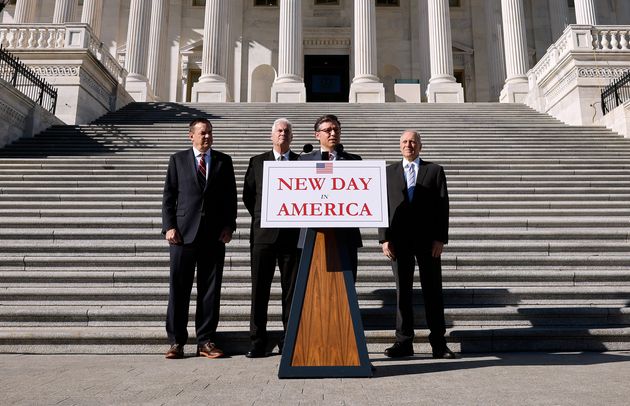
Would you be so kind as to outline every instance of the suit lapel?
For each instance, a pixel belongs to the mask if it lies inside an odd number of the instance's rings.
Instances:
[[[214,150],[210,150],[210,159],[211,159],[208,176],[207,175],[206,190],[208,186],[208,185],[213,179],[216,175],[221,165],[221,163],[219,159],[218,160],[218,156]]]
[[[401,162],[394,163],[393,172],[393,179],[388,179],[388,183],[391,181],[392,190],[397,190],[401,192],[404,196],[407,201],[407,188],[404,171]]]

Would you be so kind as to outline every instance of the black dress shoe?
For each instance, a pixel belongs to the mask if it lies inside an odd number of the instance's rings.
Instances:
[[[399,342],[395,342],[394,345],[386,349],[384,352],[385,355],[391,358],[396,358],[410,356],[414,355],[413,344],[404,344]]]
[[[434,350],[431,356],[435,359],[456,359],[458,358],[456,354],[446,347],[444,349],[440,350]]]
[[[248,358],[259,358],[266,357],[267,353],[265,349],[263,348],[252,347],[245,355]]]

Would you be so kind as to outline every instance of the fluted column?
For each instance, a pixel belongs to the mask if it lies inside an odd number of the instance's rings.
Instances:
[[[81,23],[86,23],[90,25],[94,34],[98,37],[100,37],[101,29],[101,25],[103,4],[103,0],[84,0],[81,18]]]
[[[14,22],[22,24],[23,23],[30,23],[35,22],[35,12],[38,4],[38,0],[17,0],[16,5],[14,16]]]
[[[151,0],[131,0],[127,36],[125,67],[128,72],[126,83],[126,89],[131,96],[137,101],[144,101],[153,100],[153,95],[146,76],[147,72],[147,62],[149,31],[147,28],[150,22],[151,4]]]
[[[350,102],[385,102],[384,87],[377,75],[377,56],[376,33],[375,4],[375,0],[354,0],[354,54],[354,76],[350,90]]]
[[[272,102],[306,102],[306,92],[303,80],[303,57],[302,22],[302,15],[301,0],[280,0],[279,38],[278,59],[278,74],[271,91],[271,98]]]
[[[576,23],[583,25],[597,25],[596,11],[595,7],[594,0],[575,0]]]
[[[506,80],[500,98],[500,102],[522,102],[528,91],[528,80],[526,74],[529,67],[526,38],[524,9],[522,0],[502,0],[502,13],[504,44],[506,67]]]
[[[427,89],[428,83],[431,76],[431,64],[429,40],[429,33],[428,6],[427,1],[419,1],[418,4],[420,22],[419,20],[420,50],[420,77],[421,87],[425,90]]]
[[[162,54],[163,56],[164,40],[167,31],[166,22],[167,10],[168,4],[168,0],[152,0],[149,40],[147,62],[147,78],[157,100],[159,95],[158,89],[160,82],[159,74],[161,65],[163,61]]]
[[[500,0],[484,0],[485,14],[487,17],[486,43],[488,48],[488,80],[491,100],[498,100],[500,92],[506,78],[505,67],[505,60],[503,51],[502,28],[500,4]]]
[[[77,0],[55,0],[53,19],[53,24],[60,24],[70,22],[72,22],[74,18],[74,14],[77,3]]]
[[[567,25],[569,24],[568,19],[568,4],[566,0],[549,0],[549,8],[550,18],[552,37],[552,43],[558,40],[562,34]]]
[[[221,82],[225,82],[224,59],[226,56],[223,45],[223,41],[227,27],[226,20],[226,15],[227,5],[225,0],[206,0],[204,28],[204,34],[202,64],[202,74],[200,80],[208,82],[214,81]]]
[[[431,64],[431,76],[427,90],[427,98],[429,102],[464,102],[463,89],[461,84],[457,83],[453,73],[452,45],[450,21],[449,4],[449,0],[428,0],[429,34],[429,41]]]
[[[203,52],[202,57],[202,73],[199,81],[193,85],[192,94],[192,102],[214,102],[227,101],[228,96],[226,80],[227,56],[227,51],[228,45],[226,40],[228,31],[227,17],[228,5],[227,0],[206,0],[204,24]]]

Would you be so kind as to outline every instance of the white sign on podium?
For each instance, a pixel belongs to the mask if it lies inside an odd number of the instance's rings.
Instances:
[[[261,216],[261,228],[321,228],[388,227],[388,219],[385,161],[362,161],[358,160],[336,161],[296,161],[265,161],[264,165]]]

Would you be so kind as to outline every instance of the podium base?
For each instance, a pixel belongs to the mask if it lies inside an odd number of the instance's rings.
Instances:
[[[372,375],[357,297],[347,248],[342,241],[337,240],[334,229],[308,229],[300,262],[278,377],[281,378],[336,377],[368,377]]]

